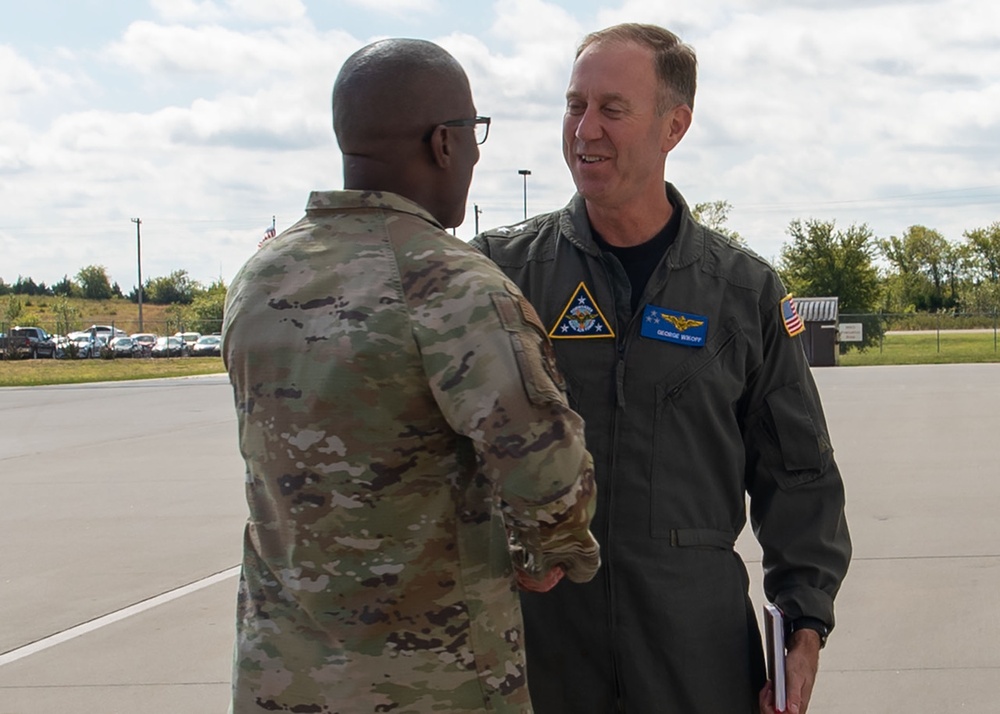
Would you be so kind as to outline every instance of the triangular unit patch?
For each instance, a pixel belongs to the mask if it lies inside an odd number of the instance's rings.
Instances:
[[[601,312],[592,296],[582,281],[570,299],[559,318],[549,333],[550,339],[614,338],[614,334],[609,323]]]

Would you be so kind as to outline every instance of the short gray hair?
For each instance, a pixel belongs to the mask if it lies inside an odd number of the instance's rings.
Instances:
[[[639,23],[623,23],[588,34],[581,43],[576,54],[577,59],[589,46],[604,42],[633,43],[653,51],[655,71],[662,90],[657,99],[657,112],[662,115],[674,105],[683,103],[693,110],[697,81],[697,59],[694,49],[681,41],[677,35],[659,26]]]

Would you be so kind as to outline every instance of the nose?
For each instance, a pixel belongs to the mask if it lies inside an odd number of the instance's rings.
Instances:
[[[603,135],[603,129],[600,120],[600,112],[596,107],[588,106],[580,116],[576,117],[576,125],[574,133],[577,138],[582,141],[590,141],[598,139]]]

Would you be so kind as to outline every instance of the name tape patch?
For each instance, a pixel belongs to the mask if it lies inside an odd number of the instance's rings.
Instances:
[[[706,316],[684,313],[652,305],[647,305],[644,310],[641,331],[643,337],[669,342],[690,347],[704,347],[707,338],[708,320]]]

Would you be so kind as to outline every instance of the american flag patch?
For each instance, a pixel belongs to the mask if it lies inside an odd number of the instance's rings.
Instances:
[[[793,296],[789,293],[781,302],[781,313],[784,326],[789,336],[793,337],[801,333],[805,330],[804,324],[797,311],[793,300]]]

